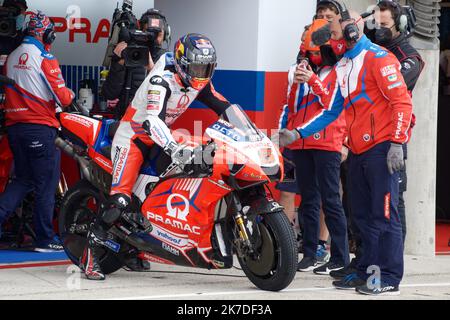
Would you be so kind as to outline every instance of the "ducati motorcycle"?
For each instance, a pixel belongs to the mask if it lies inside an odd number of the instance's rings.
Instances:
[[[272,141],[257,128],[238,105],[232,105],[205,132],[205,136],[198,145],[192,142],[195,156],[193,164],[181,169],[157,145],[151,148],[133,189],[131,205],[108,232],[110,236],[97,258],[104,274],[112,273],[124,266],[124,261],[132,255],[151,262],[209,269],[232,269],[234,254],[248,279],[256,286],[262,290],[278,291],[287,287],[295,277],[298,259],[296,241],[293,229],[281,206],[272,198],[268,184],[283,177],[282,155]],[[78,266],[87,241],[86,237],[90,224],[99,213],[108,196],[112,179],[111,144],[118,122],[72,113],[60,113],[62,133],[55,143],[79,163],[83,178],[67,191],[61,205],[59,220],[59,231],[67,255],[74,264]],[[119,152],[117,161],[127,162]]]

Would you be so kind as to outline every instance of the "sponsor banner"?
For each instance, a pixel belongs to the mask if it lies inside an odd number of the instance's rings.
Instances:
[[[95,66],[102,65],[108,41],[113,13],[118,4],[122,6],[122,1],[112,0],[93,1],[87,0],[60,0],[56,1],[28,0],[27,2],[29,11],[33,11],[40,10],[52,18],[55,22],[57,34],[57,38],[52,47],[51,52],[57,57],[61,64]],[[154,6],[154,0],[135,0],[133,3],[133,12],[136,16],[139,19],[146,10]]]

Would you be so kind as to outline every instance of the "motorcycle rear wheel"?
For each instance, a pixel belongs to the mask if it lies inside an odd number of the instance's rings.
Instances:
[[[294,232],[287,217],[281,210],[280,212],[271,213],[263,216],[263,220],[257,225],[261,235],[261,245],[256,250],[259,255],[259,259],[255,260],[250,256],[238,257],[239,262],[245,274],[254,285],[263,290],[272,291],[279,291],[289,286],[296,274],[298,261],[297,244]]]
[[[60,210],[59,217],[59,227],[60,237],[63,243],[64,249],[72,263],[79,266],[81,257],[87,244],[87,229],[99,211],[98,208],[101,202],[101,195],[99,190],[86,180],[81,180],[68,190],[63,199]],[[112,273],[123,267],[124,264],[122,255],[123,253],[123,243],[117,240],[121,245],[121,250],[118,254],[106,249],[99,249],[100,254],[98,258],[99,264],[103,273],[108,274]],[[74,231],[75,226],[83,230]]]

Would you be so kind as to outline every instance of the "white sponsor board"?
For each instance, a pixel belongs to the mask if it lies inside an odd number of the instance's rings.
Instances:
[[[96,1],[86,0],[60,0],[56,1],[40,0],[27,0],[29,10],[33,11],[40,10],[49,16],[55,18],[58,32],[56,41],[53,46],[52,51],[59,60],[61,64],[68,65],[98,66],[102,64],[108,40],[110,25],[114,10],[118,4],[122,6],[122,0],[100,0]],[[154,6],[154,0],[134,0],[133,5],[133,12],[139,19],[146,10]]]

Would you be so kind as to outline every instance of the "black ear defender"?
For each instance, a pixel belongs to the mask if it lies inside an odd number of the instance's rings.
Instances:
[[[318,6],[322,3],[330,3],[334,5],[338,10],[338,11],[341,16],[340,22],[349,21],[353,21],[344,28],[343,33],[344,39],[349,42],[357,42],[359,38],[359,33],[360,31],[357,25],[351,17],[349,12],[346,6],[335,0],[322,0],[324,1],[319,1]]]
[[[56,32],[55,32],[53,27],[49,27],[45,32],[43,36],[43,41],[44,43],[49,45],[53,43],[55,41],[56,37]]]
[[[358,41],[360,35],[360,31],[355,21],[351,17],[350,13],[347,8],[345,4],[341,6],[342,10],[341,11],[341,16],[340,23],[348,21],[352,21],[350,23],[344,27],[343,32],[343,36],[346,41],[352,43],[354,43]]]
[[[169,43],[170,43],[172,34],[171,33],[171,28],[167,21],[167,19],[163,13],[159,10],[153,8],[148,10],[144,13],[143,17],[148,16],[156,16],[160,18],[163,22],[164,26],[164,36],[163,41]],[[147,21],[142,20],[140,21],[141,25],[147,23]]]

